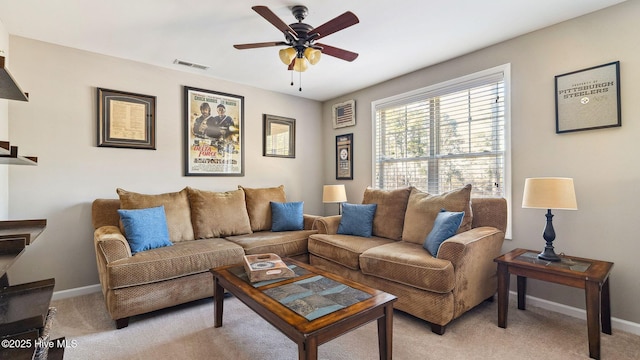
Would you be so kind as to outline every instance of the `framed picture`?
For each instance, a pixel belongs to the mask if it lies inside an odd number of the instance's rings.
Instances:
[[[291,158],[295,158],[295,119],[287,118],[273,115],[263,114],[263,156]]]
[[[240,96],[184,86],[184,119],[185,147],[184,151],[185,171],[185,176],[244,176],[244,97]]]
[[[156,150],[156,97],[100,88],[97,88],[98,106],[97,143],[99,147],[115,147]]]
[[[344,127],[353,126],[356,124],[355,115],[355,100],[348,100],[348,101],[340,103],[333,105],[332,109],[333,117],[333,128],[340,128]]]
[[[349,134],[341,135],[336,136],[336,179],[341,180],[353,180],[353,133]]]
[[[563,133],[568,132],[621,126],[620,80],[619,73],[619,61],[555,76],[556,106],[556,133]]]

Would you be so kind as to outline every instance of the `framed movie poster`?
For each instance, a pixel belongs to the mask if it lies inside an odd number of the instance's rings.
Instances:
[[[240,96],[184,86],[185,134],[185,176],[244,176],[244,97]]]
[[[614,62],[564,74],[555,77],[556,102],[556,133],[568,132],[621,126],[620,82],[619,71],[619,61]]]
[[[336,136],[336,179],[341,180],[353,180],[353,133],[349,134],[341,135]]]

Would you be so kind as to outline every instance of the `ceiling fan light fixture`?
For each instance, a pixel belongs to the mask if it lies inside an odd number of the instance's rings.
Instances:
[[[290,48],[286,48],[279,50],[279,55],[280,59],[285,65],[289,65],[297,55],[297,51],[292,47],[288,47]]]
[[[296,56],[293,69],[294,70],[298,72],[302,72],[306,71],[308,67],[308,63],[306,59],[303,57],[301,58]]]
[[[308,60],[311,65],[313,65],[317,64],[320,60],[321,56],[321,52],[320,50],[309,47],[304,50],[304,57]]]

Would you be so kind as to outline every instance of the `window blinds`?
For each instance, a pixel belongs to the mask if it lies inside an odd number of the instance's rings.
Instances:
[[[400,95],[374,103],[374,174],[375,188],[392,189],[412,185],[433,194],[437,194],[472,183],[472,196],[477,197],[505,197],[505,90],[504,73],[500,71],[480,76],[473,76]]]

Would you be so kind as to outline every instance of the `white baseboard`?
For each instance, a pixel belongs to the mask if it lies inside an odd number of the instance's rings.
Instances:
[[[576,318],[582,319],[586,321],[586,310],[573,307],[539,298],[534,297],[527,295],[526,300],[527,305],[535,306],[547,310],[556,312]],[[612,317],[611,322],[612,329],[618,330],[638,335],[640,335],[640,324]],[[517,291],[510,291],[510,298],[517,299]]]
[[[59,291],[54,292],[52,296],[52,300],[59,300],[79,296],[93,293],[101,291],[101,287],[99,283],[95,285],[91,285],[83,287],[65,290]]]

